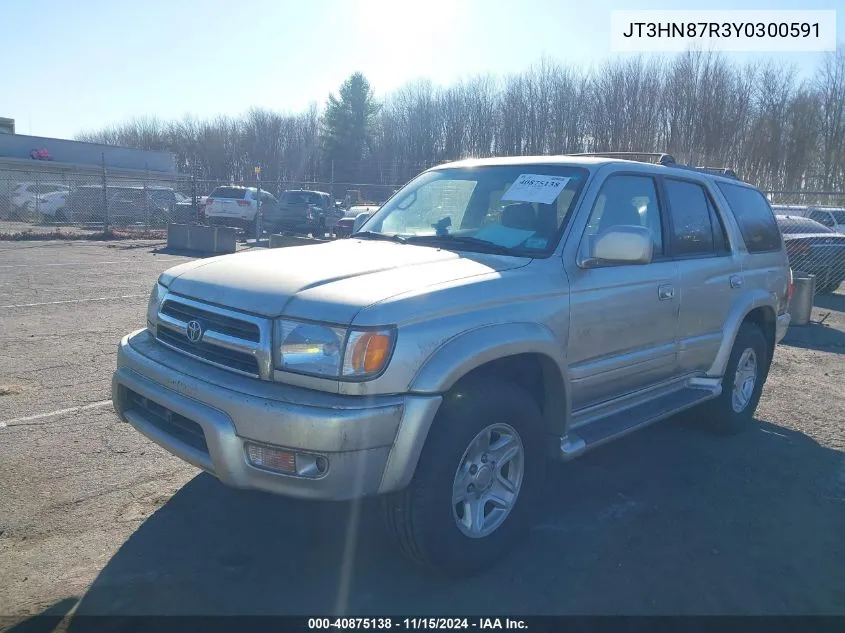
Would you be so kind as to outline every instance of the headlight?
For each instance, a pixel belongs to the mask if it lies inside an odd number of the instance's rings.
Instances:
[[[388,362],[394,342],[394,330],[387,328],[375,330],[359,330],[320,324],[278,319],[275,324],[275,335],[274,364],[277,369],[332,378],[348,377],[361,379],[371,377],[381,372]]]
[[[157,322],[158,313],[162,302],[166,293],[166,287],[159,283],[156,283],[153,288],[150,297],[147,309],[147,327],[155,333]]]

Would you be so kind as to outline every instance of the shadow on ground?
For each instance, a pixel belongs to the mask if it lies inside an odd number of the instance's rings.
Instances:
[[[52,633],[79,601],[79,597],[70,597],[57,602],[38,614],[8,627],[4,627],[4,618],[0,617],[0,630],[6,630],[7,633]]]
[[[845,353],[845,333],[840,329],[830,326],[825,322],[828,314],[832,312],[845,313],[845,294],[833,293],[824,295],[818,295],[814,298],[815,320],[803,326],[791,326],[781,344],[808,349],[838,353]]]
[[[554,469],[544,507],[538,509],[536,527],[518,550],[487,575],[464,581],[450,581],[427,574],[402,557],[385,536],[374,501],[356,505],[311,503],[228,489],[204,473],[193,479],[135,531],[100,573],[78,607],[76,614],[412,614],[447,615],[451,614],[748,613],[845,613],[845,467],[842,453],[822,447],[807,436],[763,421],[734,438],[715,437],[697,425],[693,414],[644,431]]]
[[[845,294],[838,292],[821,295],[816,295],[814,299],[814,306],[821,309],[837,311],[840,312],[845,313]]]

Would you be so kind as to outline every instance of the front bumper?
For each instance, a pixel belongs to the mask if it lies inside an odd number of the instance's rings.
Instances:
[[[120,343],[112,387],[113,406],[121,419],[173,454],[219,478],[223,483],[239,488],[252,488],[298,498],[340,500],[357,498],[401,489],[410,482],[423,444],[442,397],[408,395],[359,397],[325,393],[240,376],[189,358],[158,344],[148,330],[140,330],[126,337]],[[329,465],[325,473],[316,477],[278,473],[253,466],[246,457],[245,442],[325,457]],[[135,402],[144,399],[174,418],[198,425],[202,438],[192,442]]]

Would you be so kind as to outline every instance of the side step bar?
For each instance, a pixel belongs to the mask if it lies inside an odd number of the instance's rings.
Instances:
[[[570,460],[589,450],[659,421],[663,420],[706,401],[716,397],[721,393],[721,386],[696,385],[682,388],[635,406],[612,414],[579,427],[562,438],[560,444],[560,460]]]

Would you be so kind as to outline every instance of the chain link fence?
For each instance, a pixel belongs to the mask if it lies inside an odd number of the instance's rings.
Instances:
[[[776,215],[777,222],[783,236],[791,267],[796,276],[811,275],[815,276],[815,295],[822,295],[836,292],[845,280],[845,192],[817,191],[766,191]]]
[[[94,169],[82,173],[52,168],[46,165],[28,169],[0,169],[0,234],[28,233],[36,235],[55,231],[96,234],[117,230],[132,234],[164,237],[168,223],[206,223],[204,212],[205,200],[219,186],[233,185],[258,188],[278,199],[284,191],[302,189],[328,193],[343,208],[359,205],[380,205],[398,189],[400,185],[279,180],[226,181],[197,179],[190,176],[149,173],[129,175]],[[775,210],[793,271],[816,275],[816,294],[835,292],[845,279],[845,191],[807,191],[764,191]]]
[[[238,186],[258,188],[278,199],[285,190],[304,189],[328,193],[343,208],[356,205],[380,205],[396,191],[399,186],[368,183],[338,183],[314,181],[266,180],[237,181],[203,180],[183,175],[150,174],[130,175],[111,173],[106,169],[99,173],[94,170],[84,173],[39,168],[26,170],[0,169],[0,233],[52,231],[60,229],[71,229],[77,232],[100,232],[115,230],[144,233],[159,232],[164,235],[168,223],[205,223],[204,208],[206,199],[219,186]]]

